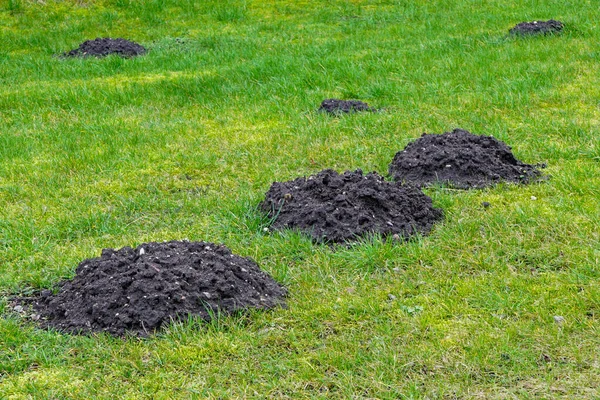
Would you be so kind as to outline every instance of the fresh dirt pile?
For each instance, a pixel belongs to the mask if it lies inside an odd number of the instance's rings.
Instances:
[[[389,174],[397,181],[417,186],[426,186],[437,182],[462,189],[479,188],[490,186],[502,181],[521,183],[526,183],[540,179],[541,174],[537,166],[526,164],[516,159],[512,153],[511,148],[504,143],[490,136],[484,136],[474,135],[465,130],[457,129],[440,135],[430,134],[423,134],[421,138],[407,145],[405,149],[397,153],[389,167]]]
[[[319,108],[319,111],[323,111],[331,114],[336,115],[343,113],[359,112],[366,111],[376,111],[376,109],[368,107],[368,104],[361,101],[355,100],[325,99],[327,100],[323,100]]]
[[[113,54],[117,54],[122,57],[133,57],[144,54],[148,51],[144,47],[134,42],[120,38],[96,38],[96,39],[83,42],[78,48],[70,51],[63,54],[63,57],[88,57],[92,56],[99,57],[104,57]]]
[[[545,21],[541,21],[523,22],[516,25],[511,29],[509,31],[510,34],[515,35],[530,35],[541,34],[556,33],[562,31],[564,26],[562,22],[555,20],[551,20]]]
[[[33,310],[38,313],[40,325],[72,333],[108,332],[115,335],[122,335],[128,332],[142,336],[146,336],[172,320],[195,316],[208,320],[217,313],[231,313],[249,308],[271,308],[283,304],[286,290],[260,269],[253,260],[235,255],[225,246],[204,242],[172,241],[161,243],[145,243],[134,249],[127,247],[118,250],[104,249],[100,257],[85,260],[79,264],[74,279],[62,282],[57,295],[46,289],[39,297],[24,300],[20,304],[33,306]]]
[[[271,218],[275,218],[270,228],[278,230],[289,228],[299,230],[308,234],[317,242],[337,243],[354,240],[369,233],[378,233],[384,236],[393,235],[397,238],[407,238],[417,233],[428,234],[434,223],[442,218],[442,210],[433,207],[431,199],[418,189],[404,186],[397,183],[384,181],[383,177],[375,173],[364,175],[361,170],[349,171],[340,174],[332,170],[324,170],[315,175],[286,182],[274,182],[259,207]]]

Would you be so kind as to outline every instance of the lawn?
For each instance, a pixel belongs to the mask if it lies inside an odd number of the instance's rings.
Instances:
[[[177,398],[374,398],[381,399],[474,398],[600,398],[600,9],[596,0],[525,1],[493,0],[214,1],[109,1],[1,0],[0,17],[0,399]],[[40,329],[8,311],[8,296],[33,292],[72,277],[80,260],[98,256],[102,249],[183,238],[226,244],[234,253],[250,257],[288,289],[288,308],[220,318],[208,324],[193,319],[172,325],[148,339],[69,335]],[[318,245],[299,233],[264,233],[265,219],[256,208],[272,183],[316,173],[324,169],[376,171],[385,175],[395,153],[424,132],[441,133],[458,127],[505,141],[521,161],[547,164],[548,181],[524,186],[502,184],[489,189],[466,191],[437,187],[424,190],[446,216],[429,235],[401,243],[370,238],[349,247]],[[84,40],[107,36],[131,39],[150,49],[147,55],[138,58],[64,59],[56,56],[79,46]],[[331,97],[362,100],[384,111],[332,117],[316,111],[322,99]],[[565,22],[563,34],[537,37],[510,37],[507,30],[519,22],[553,18]]]

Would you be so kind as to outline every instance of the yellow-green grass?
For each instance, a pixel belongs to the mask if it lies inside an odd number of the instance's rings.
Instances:
[[[0,398],[562,398],[599,398],[600,228],[600,9],[595,1],[296,1],[50,1],[9,0],[0,2],[0,294]],[[7,312],[6,296],[47,287],[72,276],[79,261],[98,255],[103,248],[182,238],[226,243],[235,253],[251,257],[289,289],[288,308],[220,319],[208,325],[192,320],[172,326],[148,340],[72,336],[39,329]],[[346,249],[317,246],[298,233],[264,234],[265,221],[255,209],[271,183],[317,172],[325,168],[386,172],[393,155],[423,132],[441,133],[457,126],[506,141],[521,161],[547,163],[548,182],[526,186],[504,185],[475,192],[428,188],[435,205],[445,209],[445,220],[428,236],[398,245],[373,238]],[[82,41],[105,36],[130,38],[151,49],[146,56],[133,59],[61,59],[55,55],[76,48]],[[327,97],[357,98],[385,111],[334,118],[315,112],[321,100]],[[507,31],[518,22],[551,18],[565,22],[565,33],[551,37],[510,38]]]

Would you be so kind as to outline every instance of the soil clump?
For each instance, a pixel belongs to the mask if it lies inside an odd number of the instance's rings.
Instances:
[[[516,159],[507,145],[491,136],[480,136],[461,129],[454,129],[453,131],[438,135],[424,133],[421,138],[407,145],[404,150],[397,153],[389,166],[389,173],[395,181],[401,182],[421,187],[436,183],[440,183],[461,189],[481,188],[494,185],[502,181],[518,183],[527,183],[541,179],[541,174],[538,168],[544,166],[526,164]]]
[[[325,99],[322,102],[319,108],[319,111],[328,113],[334,115],[338,115],[344,113],[362,112],[365,111],[373,112],[377,110],[368,106],[368,104],[361,101],[355,100],[326,99]]]
[[[70,51],[63,54],[63,57],[71,58],[72,57],[89,57],[93,56],[98,57],[104,57],[114,53],[125,58],[133,57],[145,54],[148,50],[137,43],[121,38],[95,38],[97,39],[84,41],[78,48]]]
[[[147,336],[171,321],[196,316],[208,321],[218,313],[227,314],[251,308],[267,309],[285,305],[286,290],[259,268],[253,260],[235,255],[226,246],[205,242],[172,241],[161,243],[146,243],[135,248],[125,247],[118,250],[104,249],[100,257],[83,260],[78,266],[74,279],[60,282],[58,292],[54,295],[49,289],[34,298],[20,298],[20,306],[31,306],[40,325],[70,333],[82,333],[105,332],[118,336],[128,333],[140,336]]]
[[[542,34],[557,33],[563,30],[564,25],[562,22],[555,20],[551,19],[547,21],[542,21],[522,22],[516,25],[512,29],[508,30],[511,35],[531,35]]]
[[[287,229],[296,229],[310,235],[316,243],[340,243],[355,240],[370,233],[375,233],[400,239],[405,239],[419,233],[428,234],[434,223],[442,218],[442,210],[433,207],[431,199],[418,189],[387,181],[375,172],[364,175],[361,170],[349,171],[339,174],[335,171],[327,169],[315,175],[284,182],[274,182],[260,205],[261,210],[274,220],[270,229],[280,230]]]

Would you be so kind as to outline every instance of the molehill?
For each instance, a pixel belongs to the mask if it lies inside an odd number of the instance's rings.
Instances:
[[[427,234],[431,229],[434,223],[442,218],[442,210],[433,207],[431,199],[418,189],[404,186],[394,182],[387,182],[377,173],[363,174],[362,170],[350,171],[339,174],[335,171],[329,169],[312,176],[299,178],[285,182],[274,182],[259,207],[274,220],[270,228],[275,230],[296,229],[310,235],[315,242],[338,243],[355,240],[369,233],[373,233],[405,239],[418,233]]]
[[[326,99],[322,101],[318,111],[326,112],[333,115],[338,115],[342,113],[347,113],[369,111],[376,111],[376,109],[369,107],[368,104],[361,101],[355,100]]]
[[[173,320],[196,316],[208,321],[219,312],[227,314],[251,308],[266,309],[285,305],[284,298],[286,290],[260,269],[253,260],[235,255],[225,246],[206,242],[171,241],[162,243],[146,243],[135,248],[125,247],[118,250],[104,249],[100,257],[85,260],[78,265],[74,279],[60,282],[58,292],[54,294],[48,290],[33,298],[23,299],[20,304],[32,307],[41,326],[71,333],[107,332],[120,337],[127,332],[140,336],[146,336]]]
[[[481,188],[493,185],[502,181],[518,183],[527,183],[541,179],[541,174],[538,168],[542,166],[525,164],[514,157],[509,146],[491,136],[478,136],[460,128],[440,135],[432,134],[423,134],[421,138],[407,145],[404,150],[397,153],[389,166],[389,174],[397,181],[421,187],[437,183],[446,184],[453,187],[462,189]]]
[[[84,41],[78,48],[70,51],[63,54],[63,57],[89,57],[93,56],[98,57],[104,57],[112,54],[116,54],[122,57],[133,57],[145,54],[147,51],[144,47],[137,43],[121,38],[95,38],[97,39]]]
[[[564,25],[562,22],[555,20],[551,19],[547,21],[542,21],[522,22],[516,25],[512,29],[508,30],[511,35],[530,35],[543,34],[556,33],[562,31]]]

